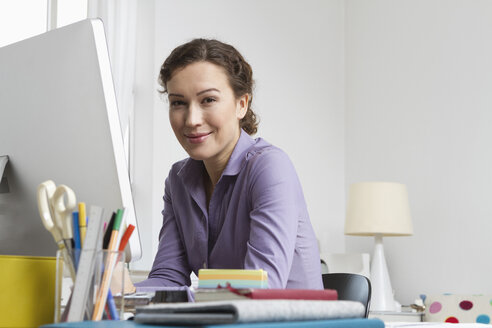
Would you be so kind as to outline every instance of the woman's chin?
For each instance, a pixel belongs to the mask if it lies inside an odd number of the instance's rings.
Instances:
[[[211,156],[205,152],[201,151],[197,151],[196,149],[191,150],[187,149],[189,150],[186,150],[188,154],[192,159],[197,160],[205,160]]]

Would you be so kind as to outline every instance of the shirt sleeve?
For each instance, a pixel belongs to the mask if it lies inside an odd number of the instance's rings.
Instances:
[[[286,288],[287,283],[293,261],[299,218],[305,205],[302,189],[293,165],[287,155],[277,148],[265,151],[253,158],[254,162],[250,174],[251,182],[250,189],[252,205],[249,242],[248,240],[244,268],[249,269],[263,269],[267,271],[269,288]]]
[[[157,253],[151,270],[147,279],[134,285],[138,287],[179,286],[189,286],[191,283],[190,278],[191,270],[189,267],[185,251],[177,225],[171,198],[169,178],[167,178],[165,184],[164,204],[163,217],[163,224],[159,236],[159,244]]]

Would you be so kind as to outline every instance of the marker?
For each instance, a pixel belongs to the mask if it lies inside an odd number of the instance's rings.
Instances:
[[[78,223],[80,231],[80,237],[81,247],[83,247],[85,238],[87,225],[86,216],[86,206],[84,202],[80,202],[78,205],[79,211],[79,218]]]
[[[124,251],[125,248],[135,228],[135,226],[131,224],[130,224],[125,231],[121,239],[119,247],[119,251]]]
[[[114,211],[113,213],[105,231],[104,235],[103,244],[103,249],[108,249],[108,248],[112,233],[112,227],[114,226],[114,222],[116,217],[116,213]]]

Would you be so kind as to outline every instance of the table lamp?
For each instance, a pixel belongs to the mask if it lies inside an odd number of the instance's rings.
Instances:
[[[374,252],[371,265],[371,282],[372,288],[371,311],[396,311],[396,304],[394,300],[392,288],[384,254],[382,236],[405,236],[412,235],[413,231],[410,213],[407,190],[405,185],[391,182],[363,182],[350,185],[345,225],[345,235],[375,236]]]

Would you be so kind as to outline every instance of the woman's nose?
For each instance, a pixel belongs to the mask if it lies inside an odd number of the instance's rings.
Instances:
[[[202,123],[202,112],[200,106],[199,106],[195,104],[191,103],[188,109],[186,119],[186,125],[190,126],[194,126],[201,125]]]

